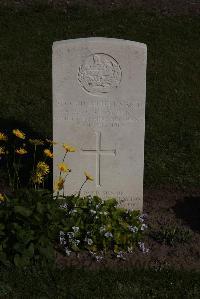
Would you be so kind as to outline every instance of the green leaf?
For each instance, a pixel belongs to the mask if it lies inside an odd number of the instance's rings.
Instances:
[[[42,214],[44,210],[43,206],[39,201],[37,204],[37,211],[41,214]]]
[[[4,230],[5,229],[5,225],[1,223],[0,224],[0,230]]]
[[[15,244],[13,247],[17,252],[21,253],[24,248],[24,244],[23,244],[20,242],[16,243]]]
[[[23,257],[18,254],[17,253],[14,257],[14,264],[18,267],[22,267],[27,265],[28,263],[29,265],[29,259],[27,257]]]
[[[0,255],[0,261],[4,263],[5,261],[6,263],[7,257],[6,259],[6,254],[3,252],[1,252]]]
[[[15,212],[23,216],[28,217],[32,214],[32,211],[28,209],[21,206],[15,206],[14,209]]]
[[[28,248],[27,251],[28,256],[31,257],[34,255],[34,245],[35,244],[31,243]]]
[[[53,252],[53,247],[49,246],[45,246],[47,247],[42,248],[44,247],[39,247],[38,249],[41,255],[42,255],[46,258],[48,259],[52,259],[53,258],[54,250]]]

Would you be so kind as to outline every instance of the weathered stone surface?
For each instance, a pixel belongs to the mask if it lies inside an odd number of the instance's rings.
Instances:
[[[66,160],[72,170],[65,183],[65,194],[71,194],[78,191],[84,179],[84,171],[87,171],[95,178],[93,182],[88,182],[82,191],[82,195],[97,194],[103,199],[113,197],[117,198],[120,206],[129,209],[142,209],[143,203],[143,179],[144,157],[145,113],[146,77],[147,50],[145,44],[124,40],[108,38],[83,38],[71,40],[54,42],[53,47],[53,139],[60,143],[67,143],[77,148],[77,153],[69,153]],[[58,177],[59,173],[57,166],[64,156],[64,149],[60,146],[54,146],[54,180]]]

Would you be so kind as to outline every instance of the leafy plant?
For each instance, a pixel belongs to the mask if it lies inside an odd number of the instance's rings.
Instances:
[[[151,237],[161,243],[173,246],[174,245],[175,245],[178,243],[183,243],[188,242],[191,238],[192,236],[190,231],[185,229],[180,228],[176,226],[172,227],[168,227],[162,226],[161,227],[159,231],[153,231],[150,233]]]
[[[117,208],[117,203],[116,199],[108,199],[103,202],[99,197],[95,196],[93,197],[89,196],[82,198],[78,196],[72,196],[64,197],[60,196],[59,198],[62,202],[61,206],[66,212],[65,225],[60,233],[60,242],[62,250],[68,255],[73,251],[78,252],[84,249],[95,252],[102,250],[105,254],[108,250],[112,250],[114,254],[118,254],[121,251],[127,251],[131,252],[138,243],[142,240],[144,230],[148,227],[143,222],[144,220],[139,211],[128,211],[123,208]]]
[[[58,204],[52,197],[49,191],[41,190],[30,190],[22,189],[15,192],[15,193],[12,197],[8,197],[3,201],[1,201],[0,208],[0,263],[5,265],[14,264],[17,266],[26,266],[30,263],[42,258],[42,259],[50,261],[54,259],[54,248],[60,227],[61,221],[64,215],[63,210],[59,208]]]

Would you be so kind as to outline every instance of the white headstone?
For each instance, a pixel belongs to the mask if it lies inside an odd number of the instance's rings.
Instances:
[[[77,148],[76,153],[68,153],[66,161],[72,170],[65,183],[65,194],[69,195],[78,192],[85,178],[84,171],[90,173],[94,178],[94,182],[87,182],[82,191],[81,196],[97,195],[103,199],[116,198],[120,207],[132,210],[138,209],[142,211],[143,205],[143,180],[144,158],[145,112],[147,51],[146,44],[120,39],[98,38],[83,38],[54,42],[53,47],[53,139],[60,143],[67,143]],[[59,175],[57,164],[62,160],[65,151],[62,147],[54,146],[54,181]]]

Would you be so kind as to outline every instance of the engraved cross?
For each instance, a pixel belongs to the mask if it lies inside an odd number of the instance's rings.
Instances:
[[[84,154],[95,154],[96,156],[96,186],[99,187],[101,186],[101,179],[100,181],[101,175],[101,156],[104,155],[109,155],[116,156],[116,149],[112,150],[105,150],[101,149],[101,132],[95,132],[96,136],[96,149],[81,149]]]

